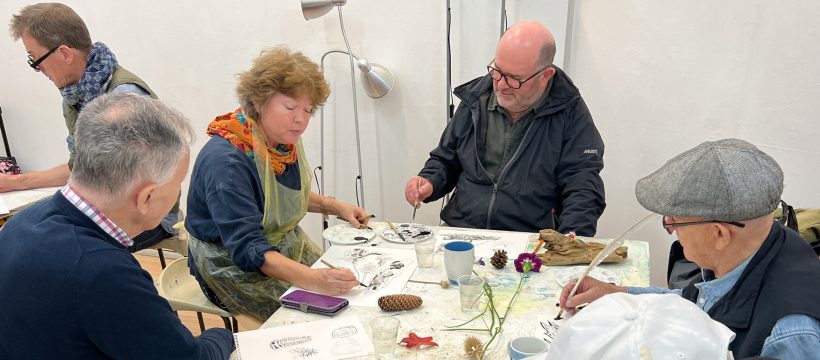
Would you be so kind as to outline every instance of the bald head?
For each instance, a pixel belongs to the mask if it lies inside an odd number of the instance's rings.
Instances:
[[[554,38],[551,32],[545,26],[538,22],[533,20],[525,20],[515,24],[506,31],[499,42],[496,51],[496,57],[513,57],[521,59],[532,59],[536,62],[532,65],[539,68],[545,67],[552,64],[556,51],[556,47]]]

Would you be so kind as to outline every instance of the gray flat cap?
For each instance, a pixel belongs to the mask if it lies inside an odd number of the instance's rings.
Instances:
[[[779,204],[783,189],[783,172],[775,160],[748,142],[736,139],[725,139],[717,141],[703,143],[677,156],[653,173],[637,182],[635,190],[637,199],[641,205],[650,211],[664,215],[684,217],[698,217],[726,221],[744,221],[762,216],[774,211]]]

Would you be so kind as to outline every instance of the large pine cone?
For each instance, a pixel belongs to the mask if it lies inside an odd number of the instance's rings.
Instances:
[[[491,263],[495,268],[500,269],[504,269],[507,264],[508,259],[507,252],[504,250],[497,250],[491,258]]]
[[[397,294],[395,295],[389,295],[383,296],[378,299],[378,305],[382,311],[394,311],[411,310],[417,308],[422,305],[422,300],[419,296],[407,294]]]

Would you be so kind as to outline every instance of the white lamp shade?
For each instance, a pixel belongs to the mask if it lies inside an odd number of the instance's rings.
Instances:
[[[347,0],[301,0],[301,4],[303,15],[307,21],[309,20],[321,17],[322,16],[330,11],[336,6],[345,5]]]
[[[391,91],[395,82],[395,77],[393,73],[380,65],[374,63],[370,63],[364,59],[360,59],[357,64],[358,67],[362,76],[362,85],[367,95],[372,98],[381,98]]]

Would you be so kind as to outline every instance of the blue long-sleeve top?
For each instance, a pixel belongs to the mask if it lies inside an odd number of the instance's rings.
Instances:
[[[264,211],[264,194],[258,171],[254,161],[224,138],[214,135],[205,145],[197,156],[191,178],[187,206],[188,214],[185,222],[186,230],[193,236],[200,240],[213,243],[222,243],[229,252],[232,260],[242,270],[248,272],[259,272],[264,262],[264,253],[268,251],[280,251],[277,247],[270,245],[262,232],[261,222]],[[287,166],[284,173],[275,177],[278,182],[292,189],[300,189],[299,162],[295,164]],[[192,272],[201,281],[196,266],[191,265]],[[191,257],[197,256],[191,252]]]

